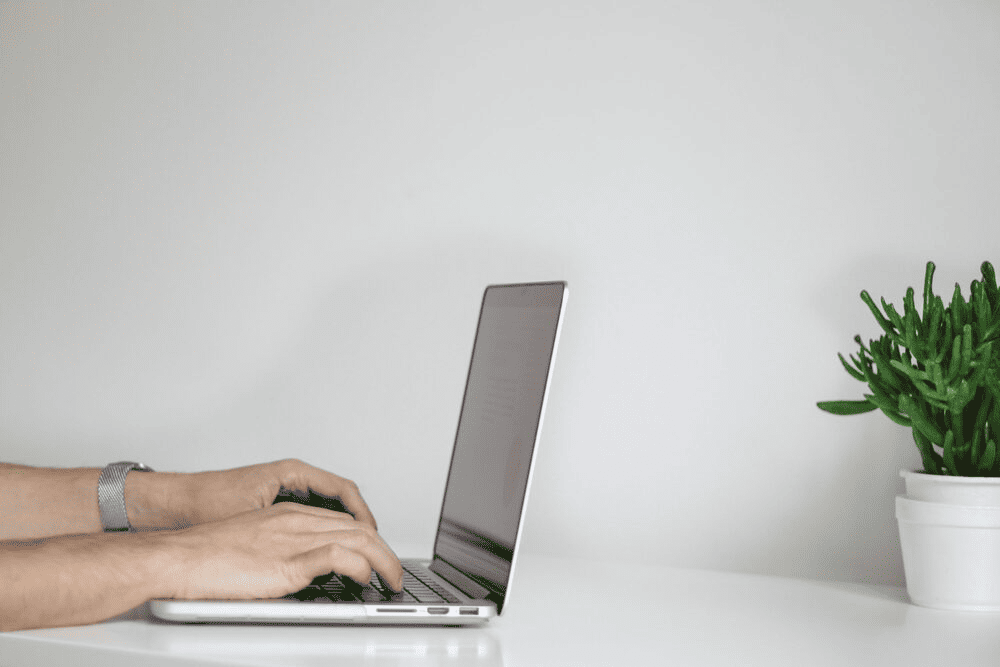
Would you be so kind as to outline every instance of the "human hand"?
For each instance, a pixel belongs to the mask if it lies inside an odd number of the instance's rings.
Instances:
[[[187,599],[237,599],[276,598],[302,589],[318,576],[332,572],[350,577],[361,584],[368,584],[374,568],[396,592],[402,589],[402,569],[398,559],[370,524],[356,520],[347,514],[290,503],[281,503],[264,508],[252,510],[221,520],[204,523],[163,534],[164,550],[170,559],[166,574],[173,582],[172,597]]]
[[[252,510],[269,508],[281,490],[305,497],[310,492],[330,498],[338,498],[355,519],[377,530],[377,523],[354,482],[296,459],[278,461],[226,470],[194,473],[132,473],[126,479],[126,502],[130,523],[137,528],[177,528],[224,519]]]

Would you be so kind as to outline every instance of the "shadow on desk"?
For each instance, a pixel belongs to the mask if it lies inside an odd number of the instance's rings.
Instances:
[[[102,664],[112,667],[140,664],[153,666],[196,665],[290,665],[305,666],[350,665],[452,664],[500,667],[504,664],[500,643],[491,630],[481,627],[239,624],[193,624],[173,623],[153,617],[143,605],[98,624],[16,632],[0,637],[0,665],[61,665]]]
[[[907,604],[910,602],[905,588],[887,585],[870,585],[858,583],[822,580],[808,580],[811,585],[833,591],[839,590],[852,595],[859,595],[875,599],[879,599]]]

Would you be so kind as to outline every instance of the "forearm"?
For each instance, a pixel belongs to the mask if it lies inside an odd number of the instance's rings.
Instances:
[[[40,538],[62,535],[97,533],[102,531],[97,495],[99,468],[56,469],[0,464],[0,540]],[[138,530],[175,528],[188,525],[179,506],[185,498],[183,474],[134,472],[126,478],[125,494],[126,508],[130,524]]]
[[[168,583],[177,579],[177,561],[170,543],[173,534],[152,532],[99,535],[79,535],[26,542],[0,541],[0,631],[96,623],[124,612],[152,598],[173,596]]]
[[[102,528],[97,503],[96,487],[100,470],[95,468],[51,469],[2,464],[0,468],[0,539],[44,537],[58,535],[100,532]]]

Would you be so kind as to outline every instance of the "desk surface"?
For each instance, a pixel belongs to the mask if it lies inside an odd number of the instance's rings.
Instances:
[[[474,665],[516,667],[527,665],[815,665],[1000,665],[1000,614],[938,611],[909,605],[904,589],[888,587],[671,568],[617,567],[607,574],[628,580],[645,591],[631,600],[618,592],[619,584],[586,584],[599,571],[593,562],[527,555],[520,558],[509,605],[502,617],[481,628],[216,626],[167,624],[151,619],[142,607],[109,622],[90,626],[0,634],[0,665],[183,665],[206,664],[257,665]]]

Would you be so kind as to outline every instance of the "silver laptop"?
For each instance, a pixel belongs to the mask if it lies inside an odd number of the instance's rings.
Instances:
[[[332,576],[319,578],[307,588],[284,598],[253,600],[154,600],[149,603],[150,612],[161,619],[186,622],[342,623],[465,625],[483,623],[502,613],[508,599],[531,477],[568,291],[566,282],[490,285],[484,292],[433,553],[431,560],[401,559],[404,569],[404,592],[396,594],[383,586],[374,573],[369,587],[359,587],[346,578]]]

